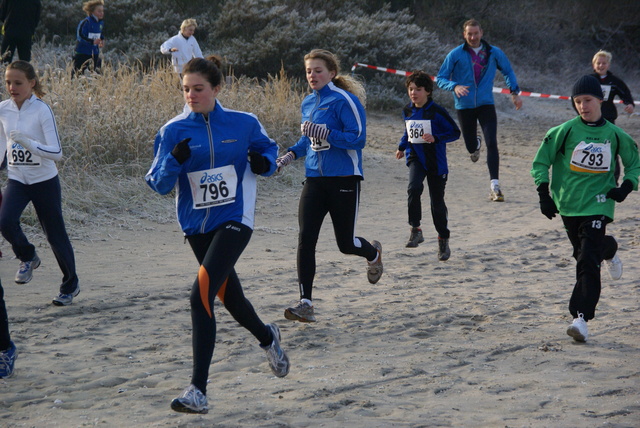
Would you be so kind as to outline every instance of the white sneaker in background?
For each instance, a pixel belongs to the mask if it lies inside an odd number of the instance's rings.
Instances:
[[[604,265],[608,273],[612,280],[619,280],[622,276],[623,270],[623,266],[622,262],[618,256],[617,251],[613,258],[604,261]]]
[[[586,342],[588,335],[588,329],[586,321],[585,321],[582,313],[578,313],[578,317],[573,320],[572,324],[567,328],[567,334],[572,337],[575,341],[582,342]]]

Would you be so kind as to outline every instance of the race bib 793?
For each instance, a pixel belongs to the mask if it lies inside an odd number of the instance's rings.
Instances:
[[[572,154],[570,164],[570,169],[574,171],[593,173],[605,173],[610,171],[612,155],[611,154],[611,144],[593,143],[589,143],[582,141],[575,148]]]

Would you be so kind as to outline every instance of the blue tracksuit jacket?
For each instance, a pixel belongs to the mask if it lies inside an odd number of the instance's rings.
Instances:
[[[253,229],[256,194],[256,176],[251,170],[248,160],[248,151],[257,151],[269,160],[271,168],[263,176],[274,174],[276,168],[277,144],[269,138],[255,115],[248,113],[226,109],[217,100],[215,109],[208,114],[208,121],[201,113],[185,112],[175,117],[161,128],[156,137],[154,145],[155,160],[145,178],[150,187],[160,194],[167,194],[176,186],[176,207],[179,224],[186,236],[206,233],[229,221],[237,221]],[[179,164],[171,152],[177,143],[189,136],[191,155],[183,164]],[[236,189],[235,198],[231,198],[232,189]]]

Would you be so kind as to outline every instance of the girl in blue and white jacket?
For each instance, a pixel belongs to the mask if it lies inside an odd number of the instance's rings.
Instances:
[[[277,144],[268,137],[257,118],[252,114],[226,109],[215,99],[221,88],[222,75],[218,58],[210,59],[194,58],[184,66],[182,83],[185,100],[190,110],[182,113],[163,126],[157,135],[154,146],[155,158],[146,179],[151,188],[161,194],[168,194],[175,186],[178,220],[200,266],[190,297],[191,306],[194,362],[191,384],[170,404],[174,411],[192,413],[208,413],[206,392],[208,375],[216,338],[216,326],[213,301],[217,295],[234,318],[257,338],[265,351],[272,371],[278,377],[286,376],[289,370],[289,360],[279,344],[280,332],[275,324],[264,324],[245,297],[234,266],[248,243],[253,230],[256,195],[256,175],[272,175],[276,168]]]
[[[301,108],[302,117],[301,138],[286,154],[278,159],[278,166],[283,167],[295,159],[305,156],[306,177],[299,204],[299,240],[297,262],[300,300],[296,305],[285,310],[285,318],[305,322],[315,322],[312,292],[316,266],[315,257],[316,244],[323,221],[328,212],[331,216],[338,247],[342,253],[358,255],[368,260],[368,281],[373,284],[379,280],[383,271],[381,256],[381,244],[376,241],[369,242],[363,238],[355,236],[355,230],[360,192],[360,183],[363,178],[362,153],[366,139],[366,120],[364,108],[355,93],[360,93],[364,96],[362,85],[346,76],[339,75],[338,59],[329,51],[317,49],[304,56],[307,80],[313,92],[303,100]]]

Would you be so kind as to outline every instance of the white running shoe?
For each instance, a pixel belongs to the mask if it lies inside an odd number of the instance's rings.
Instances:
[[[31,281],[33,274],[33,270],[37,269],[40,266],[41,262],[37,254],[35,254],[33,260],[20,263],[19,269],[16,274],[15,279],[16,284],[25,284]]]
[[[567,334],[572,337],[575,341],[582,342],[586,342],[588,335],[588,329],[586,321],[585,321],[582,313],[578,313],[578,317],[573,320],[572,324],[567,328]]]
[[[284,377],[289,373],[290,365],[289,359],[280,345],[281,336],[280,331],[277,325],[269,323],[265,325],[270,329],[273,337],[273,341],[269,346],[261,347],[265,350],[270,367],[275,376],[280,377]]]
[[[504,202],[504,196],[502,192],[501,191],[499,184],[493,184],[491,185],[490,198],[491,200],[497,202]]]
[[[616,252],[612,259],[604,260],[604,265],[610,276],[612,280],[619,280],[622,276],[623,270],[623,266],[622,262],[618,256]]]
[[[60,292],[57,296],[53,298],[52,303],[57,306],[67,306],[72,304],[73,298],[77,296],[80,292],[80,287],[78,284],[76,288],[72,293],[66,294]]]
[[[172,400],[171,407],[175,412],[204,414],[208,413],[208,406],[206,397],[199,388],[191,384],[183,392],[180,396]]]

